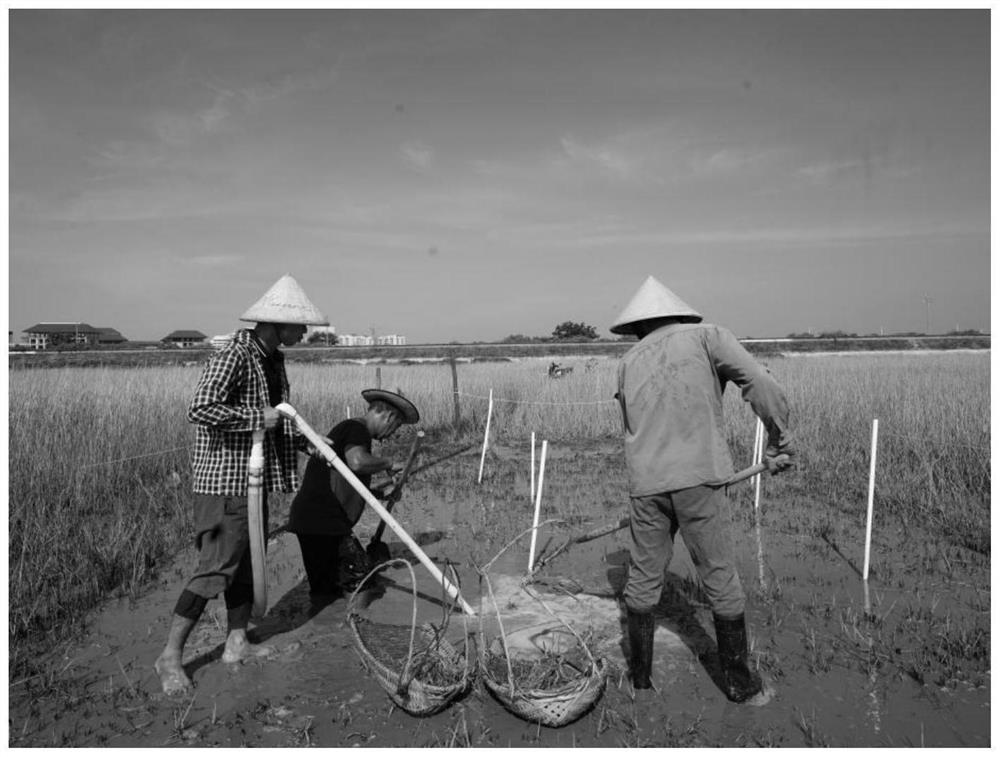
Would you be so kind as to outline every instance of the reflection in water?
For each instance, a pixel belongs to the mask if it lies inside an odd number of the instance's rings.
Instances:
[[[867,643],[868,647],[869,683],[867,715],[872,723],[874,732],[878,734],[881,730],[881,718],[880,705],[877,688],[877,661],[874,649],[874,640],[871,629],[875,619],[873,615],[868,580],[863,580],[864,596],[864,618],[868,626]]]

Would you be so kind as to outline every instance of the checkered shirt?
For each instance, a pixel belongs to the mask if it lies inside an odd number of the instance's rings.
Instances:
[[[264,408],[269,405],[268,390],[263,361],[267,356],[257,337],[250,330],[240,329],[224,349],[212,356],[199,381],[187,414],[188,420],[196,426],[193,459],[193,491],[197,493],[230,496],[246,496],[248,489],[248,464],[252,443],[252,431],[264,428]],[[264,436],[264,491],[292,492],[297,488],[296,455],[298,440],[290,421],[282,418],[276,427]],[[282,401],[288,401],[289,387],[282,353],[276,350],[270,359],[278,361]]]

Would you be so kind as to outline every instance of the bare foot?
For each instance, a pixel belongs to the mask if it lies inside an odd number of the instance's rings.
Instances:
[[[159,677],[164,695],[175,696],[189,692],[194,686],[184,671],[179,656],[169,654],[165,652],[154,662],[154,669]]]
[[[242,662],[249,659],[273,656],[276,652],[275,648],[268,646],[251,644],[245,637],[235,636],[237,637],[230,636],[227,640],[225,648],[221,659],[223,663],[229,664]]]

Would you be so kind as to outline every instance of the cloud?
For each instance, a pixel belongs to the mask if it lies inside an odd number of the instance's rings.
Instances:
[[[811,164],[798,169],[798,174],[815,183],[826,183],[834,180],[848,173],[865,168],[865,163],[860,160],[848,160],[844,161],[830,161]]]
[[[434,154],[431,148],[422,143],[414,141],[410,141],[403,144],[400,149],[403,160],[412,167],[421,170],[425,170],[430,167],[434,160]]]
[[[211,101],[205,106],[186,108],[160,109],[151,117],[150,126],[154,142],[143,147],[147,152],[155,153],[159,144],[169,147],[187,147],[200,137],[225,132],[233,126],[233,121],[241,116],[254,112],[267,105],[283,98],[324,89],[336,81],[338,75],[336,66],[317,70],[288,73],[273,80],[242,87],[227,86],[216,81],[203,80],[199,83],[211,92]]]
[[[594,167],[603,172],[619,178],[632,178],[636,172],[636,164],[619,145],[614,144],[614,140],[597,145],[587,145],[570,134],[560,138],[560,145],[564,159],[568,159],[568,164],[589,167]]]
[[[555,168],[588,170],[617,180],[658,185],[688,177],[702,178],[723,177],[753,170],[757,171],[783,158],[785,151],[771,146],[744,146],[737,140],[718,139],[706,141],[705,135],[682,128],[672,120],[617,132],[595,142],[586,142],[570,134],[560,137],[558,155],[551,161]]]
[[[245,260],[245,256],[237,254],[217,254],[213,255],[207,255],[194,257],[189,262],[194,265],[203,267],[212,268],[224,267],[241,263]]]
[[[612,249],[633,246],[667,247],[673,245],[698,245],[703,246],[749,244],[767,244],[796,246],[822,244],[851,244],[908,239],[943,239],[963,237],[979,234],[977,229],[958,225],[917,228],[910,226],[837,226],[749,228],[742,229],[636,230],[617,224],[594,224],[589,230],[579,224],[572,228],[539,228],[531,230],[537,242],[558,247],[607,247]]]
[[[324,68],[314,71],[304,71],[288,73],[270,82],[265,82],[252,86],[243,88],[238,91],[239,95],[244,98],[248,106],[255,108],[273,100],[307,92],[321,91],[337,81],[339,75],[338,66],[334,65],[328,68]]]
[[[471,168],[474,173],[480,176],[491,178],[495,178],[510,175],[516,170],[511,165],[497,160],[485,159],[472,159],[470,163]]]
[[[719,147],[706,150],[696,148],[692,166],[696,173],[703,174],[724,174],[740,172],[778,156],[781,151],[773,149],[756,149],[734,146]]]
[[[201,126],[201,130],[207,133],[213,133],[222,129],[231,112],[228,102],[231,99],[229,95],[218,92],[211,105],[206,109],[200,112],[198,116]]]
[[[164,157],[162,150],[155,145],[148,142],[133,140],[113,140],[108,142],[92,156],[88,158],[88,163],[103,170],[116,172],[137,169],[146,169],[155,168],[162,164]]]

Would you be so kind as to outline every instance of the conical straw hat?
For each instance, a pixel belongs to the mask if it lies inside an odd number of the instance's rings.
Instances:
[[[316,325],[329,325],[329,321],[310,301],[294,278],[286,273],[254,304],[241,316],[239,320],[260,323],[270,323]]]
[[[610,328],[611,333],[627,334],[632,332],[631,326],[637,322],[655,318],[674,317],[684,316],[701,320],[702,316],[675,294],[652,276],[649,276]]]

